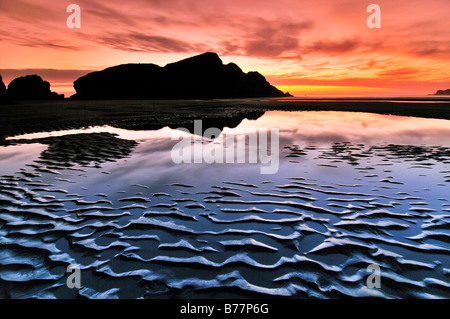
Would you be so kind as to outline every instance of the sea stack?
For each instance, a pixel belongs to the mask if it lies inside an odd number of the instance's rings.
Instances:
[[[1,74],[0,76],[0,95],[1,95],[5,94],[6,90],[6,87],[2,80]]]
[[[8,103],[7,102],[7,90],[5,84],[3,82],[1,75],[0,76],[0,104]]]
[[[258,72],[252,72],[244,73],[235,63],[224,64],[216,53],[207,52],[203,54],[185,59],[162,67],[154,64],[127,64],[115,66],[99,71],[90,73],[76,80],[74,86],[76,93],[72,98],[81,99],[208,99],[231,98],[276,97],[291,96],[284,93],[273,86]]]
[[[8,96],[11,100],[44,100],[63,99],[64,95],[55,92],[51,92],[50,87],[50,83],[43,80],[40,76],[36,75],[29,75],[21,77],[15,78],[8,86],[7,92]]]

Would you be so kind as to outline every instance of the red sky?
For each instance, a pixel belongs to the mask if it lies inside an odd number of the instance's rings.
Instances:
[[[36,73],[52,84],[52,90],[69,95],[73,93],[72,84],[74,80],[90,71],[124,63],[154,63],[161,66],[190,56],[208,51],[217,52],[225,63],[236,62],[245,72],[256,70],[263,74],[273,85],[297,95],[416,95],[433,93],[437,90],[450,88],[450,0],[375,0],[371,1],[351,0],[269,0],[110,0],[106,1],[82,0],[63,1],[33,0],[0,0],[0,72],[6,85],[16,76]],[[81,29],[69,29],[65,23],[69,14],[65,10],[71,2],[81,6]],[[381,29],[369,29],[366,24],[367,5],[377,3],[381,9]]]

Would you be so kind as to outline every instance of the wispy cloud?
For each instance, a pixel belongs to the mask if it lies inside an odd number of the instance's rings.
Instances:
[[[302,47],[301,51],[306,54],[307,53],[334,54],[332,55],[340,54],[344,54],[352,51],[356,49],[361,45],[360,41],[356,39],[332,40],[323,40],[315,41]]]
[[[71,2],[40,0],[0,0],[0,49],[2,56],[0,67],[12,69],[31,68],[89,69],[100,68],[113,64],[139,61],[163,65],[178,58],[208,51],[218,52],[225,59],[230,57],[244,69],[257,69],[279,81],[305,79],[332,80],[341,81],[345,79],[383,79],[384,83],[396,85],[395,81],[444,81],[450,78],[448,63],[450,55],[450,22],[448,15],[450,3],[446,0],[377,1],[381,8],[382,29],[369,29],[366,25],[368,3],[358,0],[345,0],[337,2],[333,0],[312,1],[300,0],[207,0],[111,0],[107,1],[87,0],[76,0],[82,11],[82,29],[74,30],[66,28],[66,7]]]
[[[105,45],[111,48],[127,51],[136,52],[172,52],[179,53],[204,51],[208,51],[208,47],[206,44],[198,43],[192,43],[177,39],[162,36],[139,33],[119,33],[112,35],[106,35],[97,39],[98,43]]]

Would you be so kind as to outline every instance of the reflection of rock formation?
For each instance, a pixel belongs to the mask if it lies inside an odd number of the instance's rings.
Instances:
[[[4,108],[0,117],[0,145],[8,144],[5,137],[29,133],[75,129],[92,126],[102,126],[106,125],[129,130],[157,130],[167,126],[171,128],[184,127],[188,129],[193,126],[194,120],[202,120],[205,128],[214,127],[221,129],[228,127],[232,128],[236,126],[245,118],[256,119],[265,113],[250,107],[229,107],[216,101],[197,106],[197,101],[178,101],[167,101],[151,102],[130,102],[71,101],[73,102],[59,104],[55,107],[48,107],[48,104],[17,104],[12,107]]]
[[[73,98],[84,99],[202,99],[225,98],[276,97],[289,96],[268,83],[264,77],[257,72],[244,73],[237,65],[232,63],[224,65],[216,53],[206,53],[160,67],[153,64],[131,64],[121,65],[90,73],[74,81],[74,87],[77,93]]]
[[[29,140],[12,140],[12,143],[39,143],[48,145],[47,149],[41,153],[39,162],[47,164],[47,167],[52,167],[59,169],[73,166],[74,165],[88,166],[92,164],[96,165],[100,163],[114,161],[123,158],[128,157],[138,142],[117,138],[114,134],[106,133],[92,133],[90,134],[78,134],[66,135],[58,137],[51,137]]]
[[[203,136],[204,131],[210,128],[216,128],[222,131],[226,127],[230,128],[234,128],[238,126],[244,119],[252,120],[256,120],[266,112],[260,111],[251,111],[253,112],[248,112],[225,118],[221,117],[213,117],[205,118],[201,120],[202,132]],[[175,129],[182,127],[189,130],[192,134],[196,134],[194,127],[194,120],[190,121],[181,126],[179,125],[169,125],[170,128]]]
[[[81,134],[73,134],[54,137],[50,137],[27,140],[14,140],[14,139],[3,141],[3,145],[8,145],[32,143],[38,143],[48,145],[47,149],[40,154],[39,162],[47,166],[57,169],[62,169],[76,165],[86,166],[95,165],[105,162],[109,162],[128,157],[138,143],[132,140],[127,140],[119,138],[114,134],[108,133],[83,133]],[[207,118],[201,122],[203,131],[211,127],[217,128],[221,130],[225,127],[233,128],[239,125],[244,118],[253,119],[257,119],[265,113],[263,112],[248,112],[250,113],[237,115],[226,118]],[[144,130],[155,130],[160,129],[167,125],[161,125],[156,126],[154,122],[150,121],[147,128],[144,122],[139,123],[139,129]],[[173,129],[184,127],[194,134],[194,120],[191,122],[185,122],[184,125],[169,125]],[[126,129],[128,123],[124,123],[121,127],[120,123],[116,123],[115,127]],[[134,128],[137,127],[130,125]]]
[[[60,99],[64,98],[64,95],[57,94],[56,92],[51,92],[49,82],[42,80],[42,78],[37,75],[26,75],[28,76],[19,77],[15,79],[8,85],[7,94],[10,99],[17,100],[47,100]]]
[[[201,120],[202,124],[203,130],[213,127],[222,130],[226,127],[233,128],[237,127],[244,119],[255,120],[264,115],[265,111],[248,111],[242,110],[234,114],[230,114],[225,111],[216,111],[212,111],[210,114],[203,111],[198,112],[198,114],[185,114],[178,118],[174,116],[169,118],[162,116],[158,119],[151,117],[145,117],[133,119],[126,118],[122,119],[114,119],[101,123],[104,125],[109,125],[118,128],[130,130],[157,130],[167,126],[173,129],[176,129],[181,127],[187,129],[192,133],[194,133],[194,120]]]

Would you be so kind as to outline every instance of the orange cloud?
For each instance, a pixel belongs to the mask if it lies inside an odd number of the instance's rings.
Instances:
[[[449,13],[450,3],[446,0],[377,1],[381,8],[382,29],[368,29],[366,24],[368,2],[357,0],[336,1],[272,0],[189,0],[112,0],[108,1],[76,0],[82,11],[82,29],[68,29],[66,25],[68,3],[43,0],[17,0],[13,1],[0,1],[0,19],[3,25],[0,31],[1,69],[47,69],[74,70],[95,70],[122,63],[145,62],[163,65],[189,56],[207,51],[217,51],[226,62],[236,62],[245,71],[257,70],[265,75],[276,85],[342,86],[343,92],[360,92],[357,88],[366,87],[387,89],[391,92],[429,93],[450,87],[448,62],[450,57]],[[53,86],[65,87],[76,79],[77,74],[73,73],[74,78],[55,79]]]

